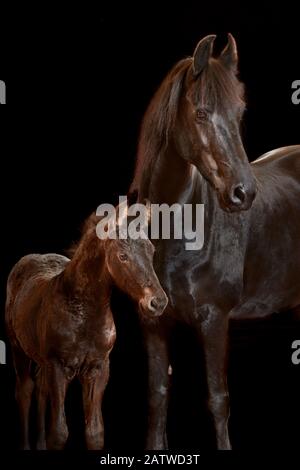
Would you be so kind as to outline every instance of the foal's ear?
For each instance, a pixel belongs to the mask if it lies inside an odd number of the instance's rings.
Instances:
[[[193,69],[195,77],[199,75],[207,65],[210,58],[212,54],[214,41],[217,35],[208,35],[199,42],[194,52],[193,57]]]
[[[117,224],[120,228],[126,221],[126,220],[128,213],[128,207],[127,200],[123,200],[116,208],[116,212],[117,218],[116,217],[117,223]]]
[[[144,201],[145,207],[146,205],[147,213],[147,224],[149,224],[151,219],[151,204],[149,199],[145,198]]]
[[[229,33],[228,34],[228,42],[226,46],[220,55],[219,59],[227,69],[231,70],[236,73],[238,68],[238,55],[236,42],[233,36]]]

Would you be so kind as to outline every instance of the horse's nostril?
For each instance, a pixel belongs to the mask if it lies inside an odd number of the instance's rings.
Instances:
[[[245,189],[243,185],[239,185],[234,188],[233,193],[232,202],[233,202],[238,205],[243,204],[246,198],[246,193]]]

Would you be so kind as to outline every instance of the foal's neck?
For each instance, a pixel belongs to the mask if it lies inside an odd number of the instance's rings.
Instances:
[[[72,258],[65,270],[64,279],[70,286],[74,295],[78,296],[89,297],[96,296],[98,301],[109,302],[112,282],[106,264],[105,257],[104,242],[97,237],[96,232],[96,226],[91,226],[84,234],[78,245]]]

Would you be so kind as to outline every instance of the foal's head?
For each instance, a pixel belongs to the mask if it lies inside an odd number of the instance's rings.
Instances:
[[[132,240],[107,240],[106,245],[106,257],[107,267],[114,282],[121,290],[125,292],[138,302],[141,315],[148,318],[160,316],[164,311],[168,302],[167,296],[161,286],[153,267],[154,246],[148,239]]]
[[[135,239],[131,238],[127,232],[127,238],[123,239],[119,237],[129,228],[117,225],[113,230],[115,237],[108,237],[105,241],[105,255],[106,265],[113,281],[118,287],[136,301],[139,305],[139,310],[141,314],[145,319],[149,319],[160,316],[164,311],[168,303],[168,299],[162,287],[154,270],[153,263],[153,259],[155,250],[153,245],[148,238],[141,238]]]

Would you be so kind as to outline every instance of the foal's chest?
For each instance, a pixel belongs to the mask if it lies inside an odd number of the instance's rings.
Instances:
[[[112,348],[115,342],[116,332],[112,314],[109,309],[93,308],[77,301],[72,301],[69,305],[68,311],[64,314],[64,320],[60,325],[56,325],[56,330],[51,339],[57,354],[64,364],[68,364],[70,367],[78,369],[86,360],[97,360],[97,358],[102,358],[108,355]]]

